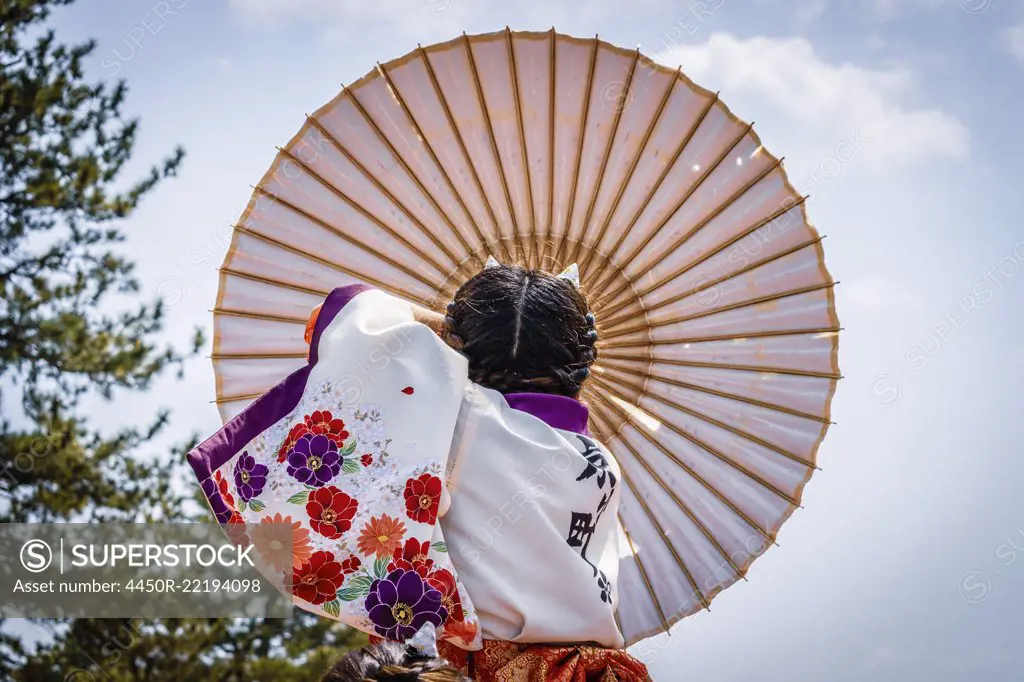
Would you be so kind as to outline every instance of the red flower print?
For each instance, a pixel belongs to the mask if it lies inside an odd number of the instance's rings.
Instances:
[[[334,418],[330,411],[319,410],[305,416],[303,422],[295,424],[292,428],[278,452],[278,462],[284,462],[297,441],[307,434],[322,435],[333,441],[339,450],[343,449],[345,440],[350,436],[349,432],[345,428],[344,422],[339,418]]]
[[[430,547],[430,542],[420,542],[414,538],[409,538],[403,547],[395,550],[393,558],[388,567],[389,572],[398,568],[417,572],[421,578],[426,579],[434,564],[433,560],[428,558]]]
[[[229,492],[227,478],[226,480],[219,470],[214,472],[214,479],[217,485],[217,488],[225,504],[233,511],[236,510],[234,498]]]
[[[310,433],[304,422],[293,425],[290,431],[284,442],[279,450],[277,459],[279,463],[283,463],[286,459],[288,454],[292,449],[297,441],[303,436]]]
[[[360,459],[361,464],[365,467],[369,467],[373,462],[373,458],[372,454],[364,454]]]
[[[402,390],[403,393],[407,395],[413,395],[415,390],[412,386],[408,386],[403,389]]]
[[[336,443],[341,448],[345,439],[349,438],[349,433],[345,428],[344,422],[339,418],[334,418],[331,412],[325,410],[323,411],[316,411],[304,418],[306,425],[310,432],[317,435],[325,435]]]
[[[306,511],[309,516],[311,528],[316,532],[328,538],[333,539],[340,537],[343,533],[351,528],[352,520],[358,510],[358,501],[334,486],[328,486],[311,491],[306,506]]]
[[[450,619],[459,622],[464,621],[465,615],[461,600],[453,574],[445,569],[437,569],[426,578],[426,582],[442,593],[442,605],[447,609]]]
[[[312,554],[309,560],[293,572],[291,584],[292,593],[297,597],[314,605],[319,605],[336,599],[337,589],[343,584],[344,578],[341,564],[335,560],[333,553],[325,551],[319,551]]]
[[[231,516],[227,523],[221,525],[230,542],[236,546],[247,547],[251,542],[247,532],[244,518],[236,511],[232,511]]]
[[[341,563],[343,574],[348,575],[354,573],[361,568],[361,560],[356,555],[351,555]]]
[[[407,481],[404,493],[408,516],[412,519],[422,523],[435,524],[442,490],[442,483],[439,478],[430,474],[424,474],[416,478]]]
[[[446,638],[455,637],[467,645],[471,645],[478,632],[478,625],[474,623],[459,621],[452,617],[444,624],[443,635]]]

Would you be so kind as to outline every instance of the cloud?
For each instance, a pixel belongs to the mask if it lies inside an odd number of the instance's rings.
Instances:
[[[935,108],[916,108],[900,102],[913,84],[913,74],[907,69],[873,69],[846,63],[831,63],[819,56],[810,42],[803,38],[760,38],[740,39],[729,34],[715,33],[703,44],[677,45],[654,56],[656,60],[671,66],[682,65],[687,75],[703,85],[721,90],[724,102],[731,103],[735,97],[755,102],[760,110],[769,103],[788,123],[799,126],[802,137],[814,136],[834,142],[857,135],[872,141],[864,155],[866,164],[876,169],[938,157],[961,160],[968,156],[969,132],[965,125],[953,116]]]
[[[904,283],[886,275],[870,273],[860,277],[844,287],[844,294],[852,304],[863,309],[874,311],[891,310],[909,311],[914,310],[921,310],[924,306],[924,299],[916,292]]]
[[[1024,20],[1021,23],[1008,27],[1001,32],[999,38],[1002,48],[1016,59],[1020,63],[1024,66]]]

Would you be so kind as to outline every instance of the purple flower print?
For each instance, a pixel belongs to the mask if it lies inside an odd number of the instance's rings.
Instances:
[[[236,462],[234,470],[234,478],[235,486],[240,498],[246,502],[262,493],[266,483],[268,468],[264,465],[256,463],[255,459],[244,451]]]
[[[414,571],[397,568],[384,578],[373,582],[364,604],[377,633],[388,640],[402,642],[415,635],[425,623],[429,622],[439,628],[448,618],[448,612],[442,604],[442,593],[428,584]]]
[[[299,438],[294,444],[287,457],[287,473],[299,481],[313,487],[322,487],[337,475],[341,470],[343,462],[336,443],[325,435],[307,434]]]

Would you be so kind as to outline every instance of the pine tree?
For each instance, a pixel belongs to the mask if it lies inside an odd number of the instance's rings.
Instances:
[[[172,481],[183,469],[182,447],[162,457],[145,449],[168,425],[168,414],[157,414],[151,422],[104,435],[91,425],[80,404],[90,394],[112,399],[126,391],[144,391],[164,372],[176,369],[203,344],[200,332],[185,352],[160,346],[154,339],[161,329],[164,312],[159,301],[118,309],[118,301],[138,299],[139,285],[131,262],[117,251],[124,238],[119,225],[162,180],[176,175],[185,153],[179,148],[134,183],[126,183],[122,171],[130,159],[139,127],[120,113],[127,91],[126,83],[90,83],[83,64],[95,44],[62,45],[45,25],[52,9],[75,0],[0,0],[0,389],[0,522],[182,520],[188,505]],[[48,680],[269,680],[311,680],[344,648],[363,644],[364,636],[332,622],[299,613],[289,621],[261,619],[190,619],[78,620],[47,623],[53,636],[33,649],[24,646],[16,630],[0,618],[0,678],[44,682]]]
[[[138,448],[158,435],[167,423],[167,414],[158,414],[151,424],[102,437],[78,410],[81,399],[92,391],[109,398],[116,389],[145,390],[158,375],[183,359],[174,349],[158,348],[151,339],[160,328],[164,311],[158,302],[119,312],[105,312],[109,298],[139,291],[132,264],[114,250],[124,237],[117,225],[160,180],[175,174],[184,155],[180,149],[123,192],[113,189],[133,149],[139,122],[122,118],[121,109],[127,90],[124,81],[112,86],[85,82],[83,60],[95,46],[91,43],[70,47],[58,44],[51,30],[30,42],[23,36],[44,22],[52,6],[69,4],[70,0],[6,0],[0,4],[0,344],[0,403],[6,416],[21,408],[19,427],[7,416],[1,422],[0,522],[136,519],[161,515],[160,503],[166,492],[166,466],[160,461],[146,462],[135,455]]]

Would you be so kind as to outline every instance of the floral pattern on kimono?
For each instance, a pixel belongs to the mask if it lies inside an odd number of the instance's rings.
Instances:
[[[428,622],[437,628],[439,639],[468,650],[480,648],[480,630],[476,613],[451,561],[438,518],[445,513],[449,500],[443,483],[452,433],[461,400],[465,370],[453,354],[441,352],[440,341],[425,327],[412,322],[410,306],[358,285],[335,290],[324,303],[312,333],[308,364],[261,397],[188,456],[216,519],[225,526],[233,540],[252,543],[271,581],[286,587],[299,607],[394,641],[405,641]],[[243,539],[232,527],[250,529]],[[395,343],[414,338],[416,343]]]

